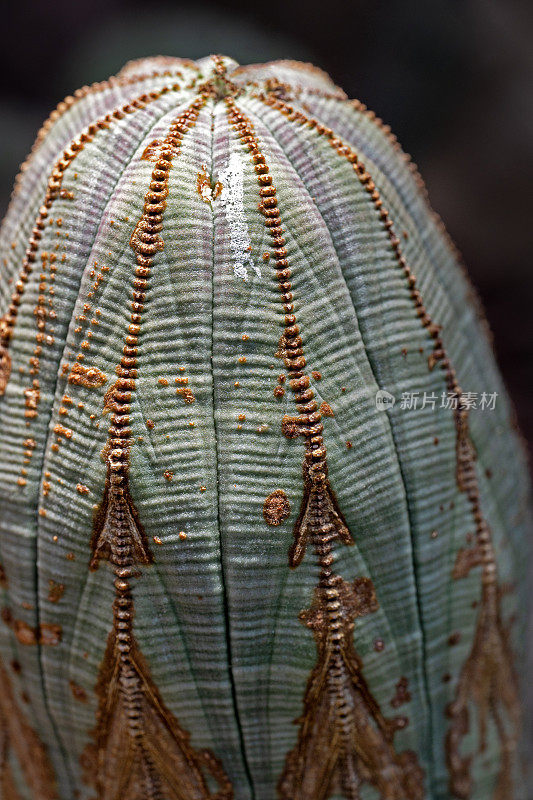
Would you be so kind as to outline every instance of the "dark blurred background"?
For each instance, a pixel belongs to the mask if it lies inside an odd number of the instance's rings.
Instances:
[[[156,54],[197,57],[221,51],[243,63],[286,57],[312,61],[329,72],[351,97],[359,98],[388,122],[420,167],[434,205],[463,254],[473,280],[482,297],[494,333],[498,359],[516,408],[524,436],[533,444],[530,371],[533,342],[533,277],[530,258],[533,223],[533,102],[533,3],[510,0],[355,0],[332,3],[316,0],[273,0],[246,4],[238,0],[182,2],[108,0],[39,2],[16,0],[4,5],[2,46],[0,50],[0,215],[4,213],[17,167],[29,150],[38,126],[58,100],[78,86],[108,77],[129,59]]]

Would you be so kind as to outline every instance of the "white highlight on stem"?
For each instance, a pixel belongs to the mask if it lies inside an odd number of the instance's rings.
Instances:
[[[246,222],[244,203],[243,170],[243,160],[239,152],[234,152],[230,154],[227,167],[219,173],[219,179],[222,184],[220,199],[225,208],[226,218],[230,233],[230,243],[232,256],[234,264],[234,275],[246,281],[248,277],[248,266],[253,268],[257,276],[261,278],[261,270],[254,262],[251,253],[251,243]]]

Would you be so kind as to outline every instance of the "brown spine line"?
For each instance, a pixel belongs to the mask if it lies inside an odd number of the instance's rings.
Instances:
[[[144,93],[128,102],[88,126],[65,150],[52,169],[46,192],[31,234],[22,265],[7,311],[0,319],[0,396],[4,394],[11,372],[11,359],[9,353],[9,348],[21,301],[29,278],[33,270],[47,218],[55,200],[59,197],[65,172],[86,144],[92,141],[99,131],[107,128],[116,121],[143,108],[170,91],[179,91],[180,86],[176,84],[148,93]]]
[[[418,189],[425,201],[427,213],[431,216],[436,227],[451,251],[462,274],[467,286],[468,297],[475,309],[477,317],[488,338],[492,341],[492,334],[478,295],[471,282],[461,254],[438,213],[431,207],[427,188],[416,164],[412,159],[410,155],[404,152],[390,126],[358,100],[349,100],[349,105],[372,122],[374,126],[382,132],[399,158],[403,160],[411,174]]]
[[[136,385],[140,326],[154,257],[163,246],[161,235],[172,161],[180,151],[183,138],[195,124],[199,114],[211,95],[206,88],[172,124],[165,138],[158,146],[149,189],[145,196],[143,213],[132,234],[130,243],[136,258],[131,307],[131,318],[115,385],[107,402],[113,413],[107,448],[107,478],[103,501],[96,516],[91,567],[96,568],[101,558],[109,558],[115,577],[114,624],[100,671],[97,692],[100,698],[97,726],[93,735],[94,742],[85,753],[87,782],[95,782],[99,800],[168,800],[230,800],[233,796],[231,785],[218,760],[207,750],[194,750],[189,743],[189,735],[164,705],[133,634],[134,606],[130,582],[139,564],[153,563],[151,553],[128,487],[129,457],[133,439],[130,426],[131,401]],[[213,794],[208,785],[209,776],[219,789]]]
[[[393,744],[394,731],[406,724],[405,718],[385,720],[362,675],[363,664],[353,647],[354,619],[376,610],[378,606],[372,582],[367,578],[358,578],[350,585],[332,571],[334,540],[354,544],[329,482],[322,419],[307,374],[302,340],[295,315],[285,239],[274,185],[250,120],[238,109],[232,96],[226,98],[230,123],[251,155],[259,186],[260,205],[272,242],[276,271],[285,317],[279,352],[284,359],[299,415],[294,421],[295,431],[305,439],[305,455],[303,467],[304,491],[300,512],[294,528],[294,542],[289,551],[289,564],[294,568],[302,562],[308,540],[313,544],[320,569],[320,576],[311,608],[299,614],[301,622],[313,630],[317,647],[317,662],[307,684],[297,743],[287,756],[284,770],[278,782],[278,796],[284,800],[324,800],[339,790],[347,800],[358,800],[360,784],[368,782],[390,800],[423,800],[423,774],[413,753],[407,751],[398,755]]]
[[[13,195],[18,191],[23,174],[29,167],[32,157],[51,130],[54,124],[69,110],[81,100],[90,95],[95,95],[114,88],[125,87],[149,80],[166,77],[182,78],[182,72],[169,70],[162,72],[158,71],[127,77],[112,77],[104,81],[94,83],[89,86],[85,86],[75,91],[73,95],[66,96],[56,107],[42,125],[38,132],[29,154],[20,167],[20,171],[15,180],[15,185]]]
[[[447,764],[450,776],[450,791],[461,800],[468,800],[472,791],[471,765],[472,757],[459,754],[462,740],[469,730],[469,704],[477,704],[480,729],[480,750],[485,750],[487,718],[492,716],[501,746],[500,770],[493,800],[512,797],[512,769],[520,715],[517,684],[508,634],[502,621],[500,605],[502,590],[498,582],[496,561],[491,532],[483,514],[475,464],[476,456],[469,431],[468,407],[462,398],[462,390],[440,334],[441,327],[434,323],[425,307],[415,276],[404,257],[389,214],[371,177],[355,152],[330,129],[276,98],[261,95],[260,99],[292,121],[309,128],[328,139],[333,149],[350,163],[359,181],[369,196],[387,234],[396,259],[403,272],[420,322],[433,340],[433,350],[429,365],[431,369],[438,362],[444,371],[448,390],[456,399],[455,420],[457,434],[456,447],[456,478],[459,491],[464,492],[469,502],[475,526],[475,546],[459,551],[453,573],[453,579],[465,578],[472,567],[481,566],[482,593],[479,613],[472,648],[459,676],[453,701],[447,708],[450,724],[445,743]],[[505,724],[502,711],[506,713],[512,727],[511,732]]]
[[[398,157],[403,160],[425,202],[427,212],[433,220],[436,227],[452,252],[459,268],[467,285],[468,296],[476,311],[477,317],[484,329],[486,336],[492,341],[492,334],[478,295],[471,283],[462,256],[447,230],[441,218],[430,205],[427,188],[417,166],[409,154],[404,151],[400,145],[397,138],[388,125],[363,103],[356,99],[349,100],[341,89],[334,92],[325,92],[307,87],[303,88],[284,83],[274,79],[268,79],[263,82],[264,88],[270,98],[275,97],[285,102],[297,102],[301,108],[308,110],[304,99],[309,96],[316,96],[324,99],[336,101],[349,106],[364,116],[383,134]]]

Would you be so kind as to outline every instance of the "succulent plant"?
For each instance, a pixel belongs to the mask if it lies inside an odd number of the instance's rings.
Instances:
[[[386,125],[312,66],[286,61],[243,67],[219,56],[196,62],[161,57],[130,63],[116,78],[82,89],[61,103],[44,125],[18,179],[1,232],[0,327],[0,550],[2,594],[0,708],[2,797],[18,800],[274,800],[445,800],[518,800],[526,797],[519,762],[519,660],[523,647],[529,486],[523,451],[493,356],[484,316],[445,231],[428,204],[422,181]]]

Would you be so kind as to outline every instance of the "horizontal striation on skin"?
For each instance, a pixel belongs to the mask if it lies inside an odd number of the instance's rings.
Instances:
[[[414,172],[385,128],[316,68],[290,61],[244,67],[220,56],[194,62],[158,57],[128,64],[116,78],[80,91],[50,115],[23,169],[0,235],[0,344],[12,363],[0,405],[0,566],[0,647],[16,700],[28,699],[32,726],[47,749],[63,800],[94,798],[86,781],[95,749],[101,754],[95,783],[98,800],[120,800],[119,774],[105,777],[118,747],[139,755],[139,787],[123,789],[131,800],[199,800],[271,800],[304,791],[307,800],[412,800],[413,787],[428,800],[451,800],[446,712],[472,651],[481,587],[479,568],[455,581],[454,563],[474,532],[473,507],[456,483],[457,432],[453,412],[439,405],[449,385],[401,266],[401,248],[464,391],[498,393],[496,409],[469,413],[481,506],[491,528],[503,597],[501,617],[517,654],[523,645],[520,612],[528,528],[526,470],[508,402],[470,286]],[[475,706],[471,699],[470,733],[463,739],[456,714],[452,745],[456,764],[473,752],[471,800],[512,800],[493,791],[502,742],[511,742],[490,720],[487,747],[481,755]],[[337,132],[367,166],[380,200],[337,144],[306,119],[291,118],[283,100]],[[435,393],[436,408],[401,409],[403,392]],[[386,412],[375,407],[378,388],[393,392],[397,404]],[[181,786],[156,746],[173,762],[186,767]],[[141,558],[134,544],[139,531],[150,558]],[[394,234],[384,226],[378,203],[387,208]],[[109,494],[110,473],[127,489]],[[84,146],[77,151],[69,143],[86,128]],[[7,780],[17,771],[16,754],[10,750]],[[330,523],[337,508],[350,532]],[[515,768],[513,800],[524,800]],[[114,108],[133,103],[132,112],[111,116]],[[38,235],[24,258],[37,219]],[[134,515],[126,523],[124,495]],[[48,181],[55,165],[60,183]]]
[[[440,221],[435,215],[420,188],[420,177],[413,173],[413,167],[388,128],[356,101],[341,103],[322,97],[306,96],[304,101],[299,97],[294,104],[296,108],[304,103],[305,110],[328,124],[354,149],[361,152],[393,218],[399,218],[409,233],[409,239],[402,240],[402,248],[410,261],[415,244],[420,257],[425,256],[425,260],[434,265],[433,274],[447,296],[450,309],[462,324],[449,327],[448,335],[460,337],[467,340],[476,340],[477,350],[469,353],[470,359],[468,369],[484,374],[488,383],[501,393],[499,409],[502,425],[512,413],[495,360],[489,336],[479,336],[479,323],[485,326],[483,309],[479,307],[475,292],[452,244]],[[523,470],[516,490],[523,496],[527,493],[527,476]],[[509,487],[497,482],[492,490],[506,498]],[[505,443],[511,453],[518,446],[516,438],[512,437]]]
[[[214,153],[215,176],[226,169],[234,153],[242,165],[243,200],[252,255],[261,272],[261,278],[250,268],[247,282],[234,276],[232,243],[224,206],[214,205],[214,266],[213,289],[217,300],[213,310],[213,371],[219,476],[219,509],[223,564],[226,586],[233,676],[246,749],[256,799],[271,797],[285,756],[294,735],[291,722],[299,712],[306,676],[312,664],[312,652],[305,652],[305,632],[296,617],[314,587],[315,578],[299,571],[288,579],[287,551],[301,493],[301,448],[290,447],[279,428],[286,404],[280,406],[272,394],[285,365],[274,356],[282,330],[279,309],[279,292],[271,266],[261,257],[270,247],[262,218],[256,211],[259,199],[257,183],[250,159],[230,129],[223,103],[215,109]],[[268,527],[261,513],[265,499],[275,489],[283,489],[292,505],[292,513],[282,529]],[[286,661],[281,680],[274,654],[278,628],[284,642],[290,642],[290,648],[281,645]]]
[[[302,444],[279,435],[282,416],[296,413],[290,389],[276,404],[270,398],[284,363],[274,357],[272,345],[282,332],[283,312],[273,266],[268,262],[261,263],[262,277],[245,283],[232,281],[225,266],[231,258],[230,244],[223,235],[224,218],[221,210],[216,262],[217,295],[225,300],[215,312],[215,377],[221,489],[221,520],[235,680],[249,761],[258,798],[270,798],[297,730],[289,724],[301,713],[301,697],[315,657],[315,644],[296,616],[308,604],[319,573],[311,555],[291,574],[286,558],[287,541],[282,547],[256,512],[271,490],[284,489],[292,505],[289,529],[295,522],[301,498]],[[386,417],[374,407],[377,385],[360,335],[358,322],[331,237],[309,194],[268,130],[254,115],[252,121],[276,186],[291,270],[296,315],[302,334],[309,369],[322,375],[312,385],[319,402],[326,401],[334,408],[335,418],[324,422],[333,489],[357,545],[337,551],[334,564],[343,575],[381,576],[378,594],[381,610],[358,621],[358,649],[372,674],[380,703],[388,705],[400,675],[409,674],[410,685],[419,686],[421,646],[404,490]],[[221,118],[218,162],[222,168],[234,150],[243,152],[245,205],[249,212],[252,251],[260,255],[270,247],[263,221],[253,213],[259,198],[257,179],[248,155],[234,135],[225,143],[225,123]],[[424,749],[425,698],[414,689],[412,707],[405,712],[417,719],[417,727],[398,734],[398,748]],[[250,605],[243,599],[246,586],[261,579],[260,567],[266,557],[271,568]],[[272,641],[268,660],[251,644],[260,624],[264,641]],[[374,640],[381,638],[387,643],[384,653],[373,652]],[[235,356],[235,346],[241,345],[247,361],[243,365]],[[279,680],[280,669],[289,670],[291,684]],[[263,745],[264,729],[269,731],[269,749]],[[247,114],[250,103],[241,99],[239,105]],[[237,424],[239,413],[247,417],[240,430]],[[242,510],[237,520],[233,511],[237,505]],[[403,548],[393,549],[401,536]],[[240,345],[243,332],[250,339]],[[277,319],[277,333],[271,329]]]
[[[172,71],[172,78],[167,74],[154,75],[140,79],[118,78],[88,87],[86,92],[82,90],[59,104],[58,109],[45,123],[46,135],[41,139],[39,134],[31,154],[22,166],[22,170],[17,178],[16,189],[0,230],[0,240],[2,249],[1,274],[7,278],[16,273],[24,254],[34,221],[40,207],[50,173],[54,164],[71,141],[87,126],[108,113],[143,94],[174,84],[183,86],[193,78],[192,70]],[[10,286],[2,280],[0,287],[0,303],[5,303],[4,294]]]
[[[92,142],[102,130],[107,130],[117,122],[125,119],[169,94],[181,90],[178,84],[172,84],[149,93],[144,93],[103,116],[86,127],[72,141],[55,163],[47,182],[46,191],[42,197],[41,202],[21,264],[15,276],[7,281],[11,284],[12,292],[0,322],[0,395],[4,392],[11,373],[12,360],[10,352],[11,340],[15,330],[21,303],[27,288],[27,284],[34,271],[38,256],[51,262],[57,258],[60,242],[56,241],[52,253],[43,250],[41,241],[49,226],[55,223],[50,211],[61,200],[73,201],[78,190],[76,182],[78,174],[73,164],[78,165],[78,157],[88,143]],[[36,320],[42,335],[45,325],[43,316],[55,313],[41,308],[37,311],[41,318]],[[70,190],[64,184],[65,173],[70,169],[74,185]],[[98,191],[98,179],[93,176],[93,182],[90,188],[94,191]],[[55,221],[58,228],[62,226],[62,216],[57,216]],[[57,238],[62,235],[60,231],[54,231]],[[69,232],[63,232],[64,237],[69,238]],[[120,152],[120,146],[115,142],[115,145]],[[41,276],[40,281],[46,280]]]

